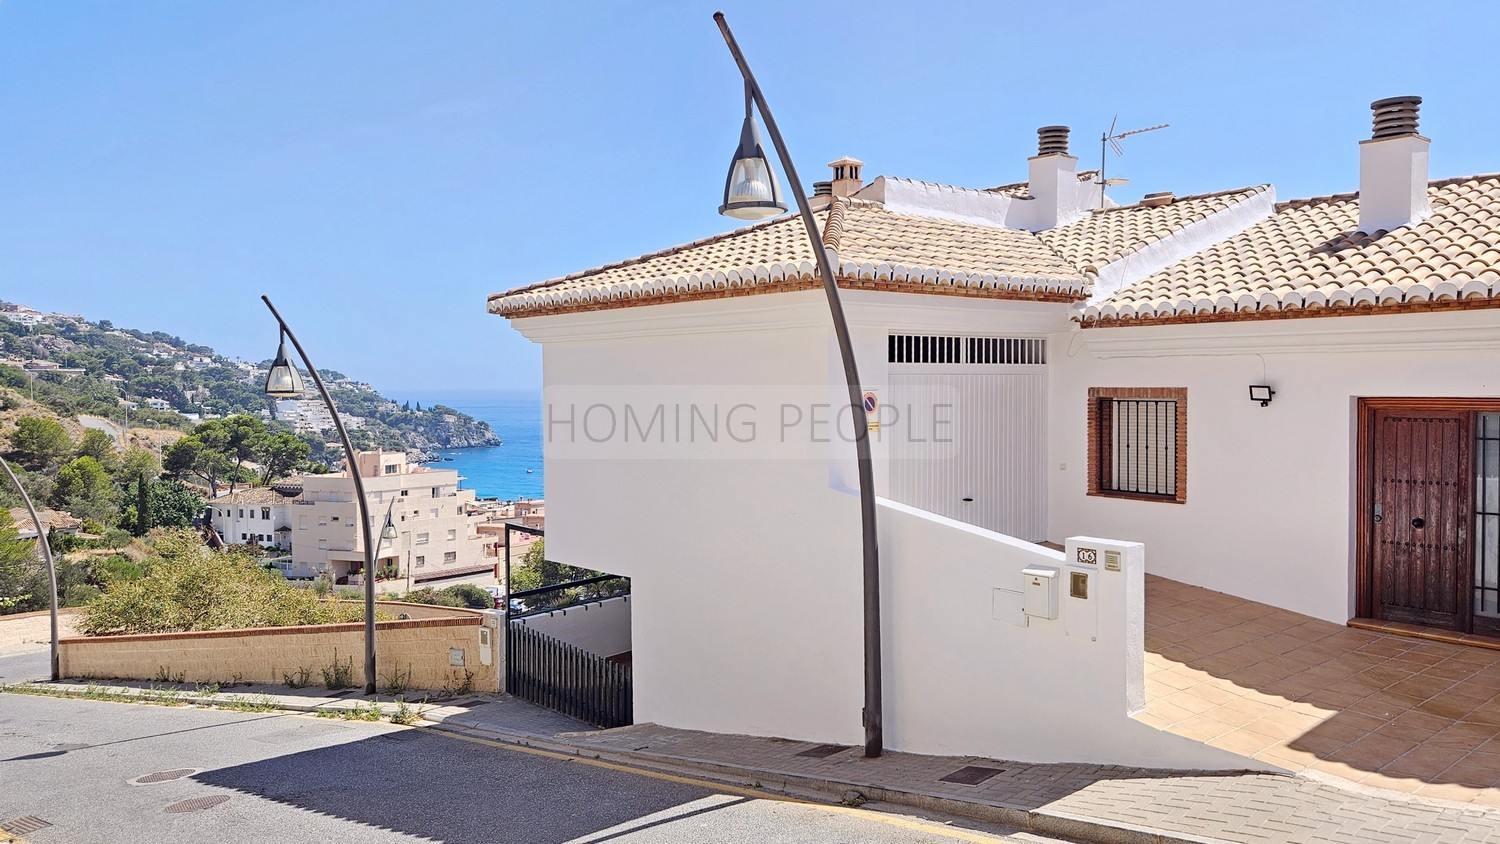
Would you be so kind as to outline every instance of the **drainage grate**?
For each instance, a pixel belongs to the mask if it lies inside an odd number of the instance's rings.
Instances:
[[[196,769],[174,769],[172,770],[154,772],[150,774],[140,777],[134,781],[137,784],[148,784],[168,781],[178,779],[194,773]]]
[[[166,806],[163,811],[167,813],[183,813],[210,808],[221,804],[229,800],[228,795],[209,795],[186,799]]]
[[[1000,769],[981,766],[966,766],[956,771],[940,778],[940,781],[968,785],[977,785],[999,774],[1003,773],[1005,769]]]
[[[794,755],[801,757],[820,758],[826,758],[848,749],[848,746],[833,744],[822,744],[806,749]]]
[[[35,816],[25,816],[0,822],[0,829],[13,835],[22,835],[32,833],[52,826],[51,823]]]

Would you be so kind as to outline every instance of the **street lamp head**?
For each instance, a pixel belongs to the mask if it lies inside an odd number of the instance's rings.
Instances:
[[[394,542],[398,537],[398,533],[389,514],[388,513],[381,534],[382,541],[389,541]]]
[[[287,353],[284,333],[283,333],[277,354],[267,374],[264,391],[267,396],[275,398],[295,398],[301,396],[304,392],[302,379],[295,366],[290,363]]]
[[[758,128],[751,111],[751,100],[747,85],[746,98],[746,111],[738,147],[731,163],[726,179],[723,202],[718,211],[723,215],[744,220],[759,220],[786,213],[787,206],[781,195],[772,169],[761,142]]]

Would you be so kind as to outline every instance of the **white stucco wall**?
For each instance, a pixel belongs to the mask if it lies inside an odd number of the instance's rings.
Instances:
[[[629,596],[621,596],[522,618],[517,622],[544,634],[592,653],[607,657],[619,655],[631,651],[631,600]]]
[[[1049,536],[1055,541],[1080,531],[1143,541],[1149,549],[1149,572],[1342,623],[1353,615],[1356,398],[1422,396],[1489,397],[1500,395],[1500,310],[1100,329],[1055,335],[1053,340]],[[1179,504],[1087,496],[1087,392],[1090,387],[1184,387],[1188,389],[1187,501]],[[1249,401],[1247,387],[1265,382],[1278,391],[1269,408]]]
[[[857,498],[848,492],[852,447],[834,443],[820,449],[760,452],[756,459],[591,457],[559,443],[543,418],[548,478],[548,545],[550,558],[632,577],[632,639],[636,719],[678,727],[851,744],[862,743],[862,606]],[[1087,642],[1066,636],[1061,621],[1022,627],[994,618],[993,590],[1018,584],[1020,568],[1035,562],[1056,564],[1061,554],[887,502],[881,509],[887,744],[893,749],[933,753],[970,753],[1037,761],[1088,761],[1175,767],[1241,767],[1249,761],[1144,726],[1129,718],[1131,660],[1140,661],[1140,615],[1125,612],[1127,600],[1140,601],[1139,565],[1134,588],[1100,592],[1118,608],[1100,616],[1101,639]],[[838,364],[820,291],[516,320],[521,332],[542,343],[546,394],[613,398],[630,385],[678,386],[710,398],[725,384],[759,397],[790,385],[827,385]],[[887,330],[965,330],[989,324],[989,333],[1056,329],[1065,315],[1062,307],[938,297],[854,296],[847,298],[865,381],[883,381]],[[819,386],[833,402],[842,391]]]

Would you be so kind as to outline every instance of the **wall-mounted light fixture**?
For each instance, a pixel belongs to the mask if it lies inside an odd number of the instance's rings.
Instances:
[[[1262,407],[1267,407],[1271,402],[1276,392],[1268,385],[1249,385],[1249,394],[1252,401],[1259,402]]]

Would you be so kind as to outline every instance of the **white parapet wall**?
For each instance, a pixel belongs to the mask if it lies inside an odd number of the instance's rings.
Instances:
[[[600,656],[611,657],[631,652],[631,604],[629,594],[521,618],[515,622],[558,640]]]
[[[1144,705],[1143,671],[1145,547],[1139,543],[1084,537],[1069,538],[1062,553],[883,499],[878,512],[882,564],[886,738],[891,749],[921,753],[987,756],[1036,762],[1081,762],[1184,769],[1268,769],[1255,761],[1150,727],[1130,717]]]

